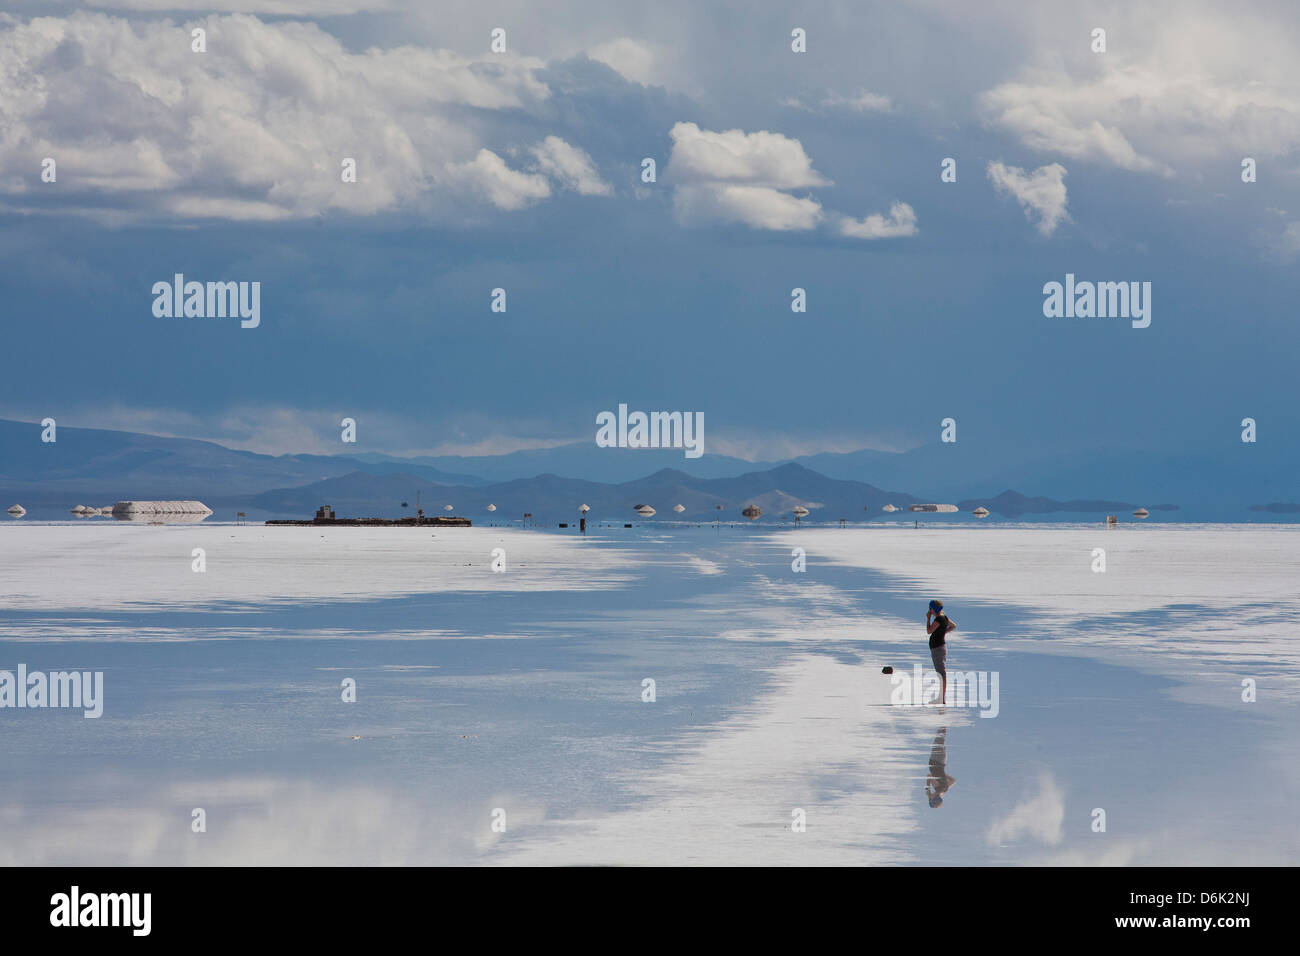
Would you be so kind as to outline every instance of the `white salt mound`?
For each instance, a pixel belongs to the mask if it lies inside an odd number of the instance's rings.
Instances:
[[[118,501],[111,508],[113,515],[211,515],[213,511],[200,501],[194,500],[170,500],[166,501]]]

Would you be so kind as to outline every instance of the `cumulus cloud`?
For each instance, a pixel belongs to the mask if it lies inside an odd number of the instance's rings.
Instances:
[[[1284,17],[1247,9],[1219,10],[1210,5],[1189,3],[1176,8],[1134,7],[1108,22],[1113,43],[1107,54],[1090,54],[1083,45],[1046,65],[1042,60],[979,97],[987,120],[1033,149],[1133,171],[1171,175],[1231,156],[1251,155],[1284,156],[1300,147],[1300,69],[1293,54],[1297,28]]]
[[[645,43],[629,38],[619,38],[601,43],[590,49],[587,54],[590,58],[604,64],[617,72],[627,80],[645,85],[650,84],[654,78],[655,58],[653,51]]]
[[[987,175],[998,191],[1013,196],[1021,205],[1028,219],[1038,218],[1037,227],[1044,236],[1050,236],[1062,221],[1068,220],[1067,205],[1067,190],[1063,180],[1067,171],[1062,165],[1054,163],[1039,168],[1030,173],[1018,167],[1005,165],[1000,162],[990,162],[987,167]]]
[[[864,239],[877,239],[915,236],[918,232],[917,219],[914,211],[910,205],[897,201],[892,203],[888,217],[878,214],[872,214],[860,220],[845,217],[839,221],[838,230],[843,237]]]
[[[753,229],[767,229],[776,232],[805,232],[827,222],[842,236],[858,239],[881,239],[917,234],[917,213],[905,203],[894,203],[887,218],[876,213],[861,220],[825,212],[821,203],[807,195],[794,195],[791,190],[833,185],[813,168],[813,162],[798,139],[765,130],[752,133],[734,129],[716,133],[686,121],[671,127],[672,153],[668,157],[668,170],[673,179],[673,206],[680,220],[687,222],[739,222]]]
[[[747,133],[739,129],[716,132],[703,130],[693,122],[679,122],[669,131],[673,143],[669,166],[674,177],[681,182],[732,183],[786,189],[826,186],[831,184],[815,171],[800,141],[774,132],[762,131]]]
[[[558,137],[548,137],[535,149],[538,171],[511,170],[486,139],[519,112],[543,115],[552,92],[538,76],[546,64],[527,57],[466,57],[453,52],[408,46],[352,52],[314,24],[291,21],[268,23],[247,15],[212,16],[183,25],[157,20],[132,21],[99,13],[77,13],[66,17],[0,21],[0,205],[15,208],[61,203],[143,216],[259,220],[311,217],[332,210],[364,215],[402,208],[436,212],[479,195],[500,210],[519,209],[552,195],[547,177],[583,194],[606,194],[588,154]],[[57,192],[40,182],[41,161],[48,156],[57,162]],[[208,53],[191,52],[189,30],[199,24],[207,30]],[[342,182],[341,163],[346,158],[356,159],[356,183]]]
[[[550,196],[550,187],[545,177],[539,174],[526,173],[510,169],[502,158],[484,147],[472,161],[462,164],[453,164],[450,168],[453,174],[464,179],[467,184],[483,193],[497,208],[505,210],[518,210]]]
[[[792,190],[833,185],[813,168],[812,161],[799,140],[769,131],[747,133],[739,129],[715,132],[702,129],[693,122],[677,122],[669,133],[674,143],[667,168],[674,182],[674,209],[682,222],[732,221],[758,229],[777,231],[809,231],[826,222],[844,237],[870,239],[916,235],[916,216],[909,204],[894,202],[888,218],[877,213],[859,221],[837,214],[827,214],[818,200],[808,195],[795,195]]]
[[[1050,774],[1045,772],[1040,776],[1037,792],[1024,797],[1007,816],[993,822],[986,834],[988,845],[996,845],[1023,838],[1029,838],[1048,845],[1058,845],[1063,838],[1064,798],[1060,789]]]
[[[566,187],[584,195],[596,195],[607,196],[613,193],[612,187],[601,179],[591,159],[587,153],[556,136],[550,136],[532,148],[540,170]]]
[[[814,168],[800,141],[768,130],[751,133],[736,129],[719,132],[703,130],[692,122],[678,122],[669,133],[673,143],[668,169],[675,183],[674,210],[682,221],[719,221],[738,222],[757,229],[784,231],[804,231],[814,228],[823,218],[821,205],[815,199],[793,195],[786,190],[830,184]]]
[[[993,115],[994,122],[1015,134],[1028,146],[1037,150],[1059,153],[1069,157],[1099,161],[1130,170],[1166,172],[1167,167],[1153,159],[1139,154],[1120,128],[1108,121],[1120,112],[1118,77],[1112,76],[1096,84],[1075,84],[1064,78],[1037,85],[1017,83],[1004,84],[983,95],[982,102]]]
[[[814,228],[822,218],[821,204],[810,198],[801,198],[767,186],[745,186],[721,184],[693,184],[677,187],[674,193],[674,206],[679,218],[687,222],[716,220],[742,223],[753,228],[780,231],[804,231]]]

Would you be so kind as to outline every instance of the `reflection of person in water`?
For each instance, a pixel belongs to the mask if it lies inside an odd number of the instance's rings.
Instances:
[[[946,760],[946,727],[942,727],[935,737],[929,761],[929,773],[926,784],[926,792],[930,808],[939,808],[943,803],[943,796],[956,781],[954,777],[947,775],[945,766]]]

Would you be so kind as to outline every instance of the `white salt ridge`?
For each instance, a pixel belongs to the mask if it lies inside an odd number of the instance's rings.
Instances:
[[[115,524],[22,525],[14,521],[0,527],[0,588],[5,608],[51,611],[95,611],[148,607],[159,609],[201,608],[220,603],[266,605],[370,600],[427,593],[589,590],[622,586],[633,578],[634,558],[596,541],[508,529],[333,528],[214,525],[150,527]],[[506,549],[506,572],[491,572],[491,551],[498,546]],[[32,627],[12,628],[0,622],[0,638],[29,637]],[[192,570],[194,548],[203,548],[206,572]],[[64,628],[69,638],[89,636],[80,623]]]
[[[214,513],[203,502],[195,500],[163,500],[143,501],[126,500],[116,502],[111,509],[113,514],[130,515],[191,515],[195,514],[208,515]]]

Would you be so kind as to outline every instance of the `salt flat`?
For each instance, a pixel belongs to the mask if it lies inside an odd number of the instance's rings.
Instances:
[[[1018,528],[727,530],[650,528],[579,536],[508,529],[338,529],[57,524],[0,527],[0,665],[103,670],[105,716],[91,721],[69,712],[0,709],[0,864],[152,863],[767,864],[1288,862],[1300,848],[1290,809],[1298,798],[1293,577],[1300,538],[1284,528]],[[952,667],[1000,672],[1003,701],[995,720],[961,707],[893,707],[883,666],[929,665],[922,615],[930,596],[942,596],[962,626],[951,645]],[[956,782],[939,808],[924,793],[938,739]],[[1259,702],[1240,700],[1242,674],[1258,676]],[[193,808],[208,810],[208,832],[190,833]],[[1092,547],[1107,548],[1107,573],[1091,572]],[[1109,832],[1091,830],[1095,807],[1108,810]],[[506,549],[507,571],[490,571],[492,548]],[[793,547],[807,550],[807,573],[791,570]],[[193,548],[206,550],[207,572],[191,571]],[[356,681],[357,702],[341,701],[342,679]],[[490,828],[497,809],[509,820],[505,833]],[[656,700],[642,699],[645,679],[655,680]]]

